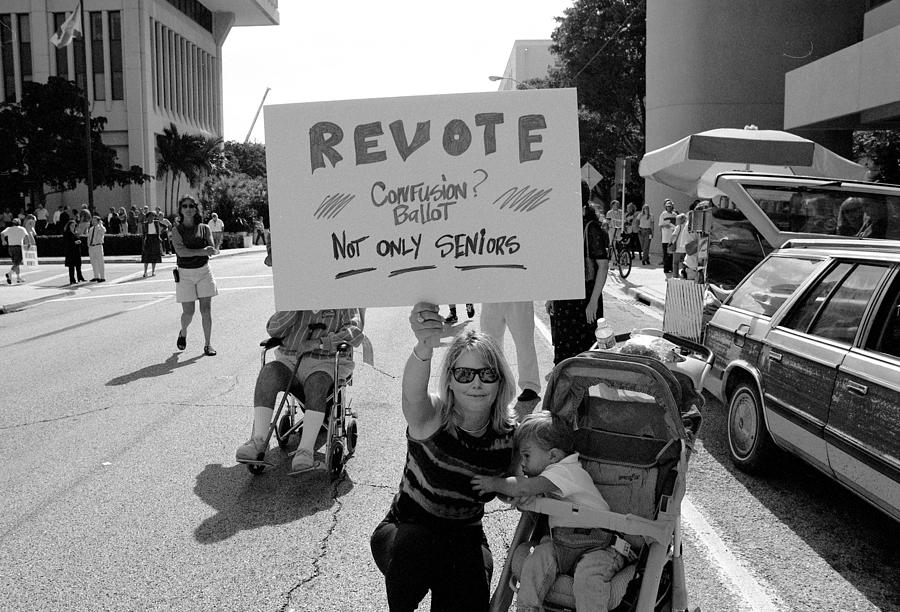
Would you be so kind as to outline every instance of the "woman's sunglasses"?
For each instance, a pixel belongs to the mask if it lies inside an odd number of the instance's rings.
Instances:
[[[500,375],[495,369],[488,367],[477,369],[465,367],[455,367],[450,370],[454,378],[458,383],[465,384],[472,382],[477,374],[482,383],[495,383],[500,379]]]
[[[181,207],[183,209],[188,208],[192,208],[196,209],[197,207],[196,205],[192,204],[182,204]]]

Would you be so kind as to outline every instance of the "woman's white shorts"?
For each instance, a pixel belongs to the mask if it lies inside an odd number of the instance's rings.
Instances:
[[[208,264],[200,268],[193,269],[185,268],[177,268],[180,276],[179,281],[175,283],[176,289],[176,302],[181,303],[192,302],[200,298],[212,297],[218,295],[216,284]]]

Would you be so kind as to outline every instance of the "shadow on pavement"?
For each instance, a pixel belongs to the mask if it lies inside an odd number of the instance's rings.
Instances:
[[[735,468],[731,461],[726,429],[726,407],[706,393],[706,407],[703,412],[703,424],[699,435],[705,452],[714,459],[779,520],[797,535],[826,562],[879,609],[900,609],[900,531],[893,520],[795,456],[784,454],[768,474],[759,476],[749,475]]]
[[[332,484],[325,470],[313,472],[298,477],[288,476],[289,461],[278,448],[269,451],[268,457],[277,464],[256,476],[249,473],[245,465],[239,464],[226,467],[220,464],[208,464],[197,477],[194,492],[201,500],[216,510],[216,514],[206,519],[195,529],[194,536],[197,542],[204,544],[221,542],[242,531],[267,526],[287,524],[333,506],[337,499],[352,490],[353,482],[345,476]]]
[[[171,374],[175,369],[191,365],[203,356],[199,355],[187,359],[183,361],[179,361],[179,357],[180,353],[174,353],[162,363],[149,365],[134,372],[114,378],[107,382],[105,386],[117,386],[124,385],[143,378],[151,378]]]

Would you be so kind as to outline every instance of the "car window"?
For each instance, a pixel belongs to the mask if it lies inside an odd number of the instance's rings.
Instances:
[[[895,278],[890,290],[887,294],[880,307],[873,326],[865,345],[867,349],[900,358],[900,274]]]
[[[852,191],[839,187],[807,187],[803,188],[745,185],[747,192],[776,227],[782,231],[820,234],[832,236],[852,236],[864,238],[900,239],[900,198],[891,195],[859,191]]]
[[[852,264],[844,262],[839,264],[829,271],[793,309],[785,318],[781,325],[787,328],[799,331],[806,332],[813,319],[831,294],[837,287],[839,282],[845,277],[852,267]]]
[[[889,266],[872,264],[851,264],[843,263],[836,266],[808,293],[792,312],[789,318],[791,328],[848,345],[852,344],[866,308],[882,278],[889,270]]]
[[[794,257],[771,257],[762,263],[735,289],[727,303],[730,306],[761,315],[770,316],[793,294],[797,287],[811,275],[816,268],[824,262],[818,259]]]

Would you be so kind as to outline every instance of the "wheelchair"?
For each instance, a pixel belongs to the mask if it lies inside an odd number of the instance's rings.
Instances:
[[[348,389],[352,384],[352,374],[343,380],[337,375],[340,356],[352,356],[353,347],[347,343],[340,343],[337,347],[332,375],[334,388],[326,400],[326,417],[317,438],[314,450],[325,446],[325,470],[332,482],[340,477],[347,461],[355,451],[358,437],[357,415],[352,409]],[[264,459],[273,435],[281,450],[289,457],[295,453],[301,438],[305,408],[301,390],[294,388],[300,361],[298,358],[287,386],[280,394],[265,440],[264,448],[255,461],[242,461],[253,475],[259,475],[274,464]],[[260,343],[261,351],[261,367],[265,366],[268,352],[282,344],[282,338],[269,338]]]

